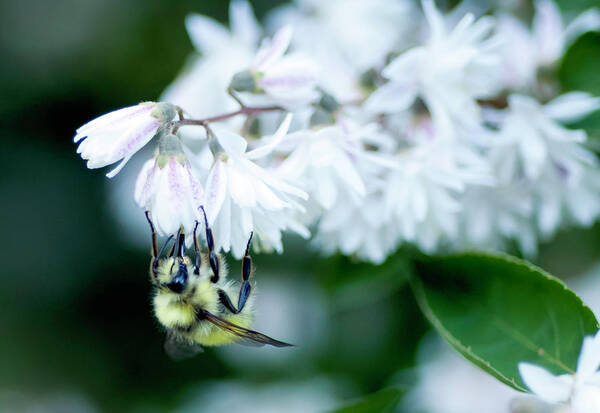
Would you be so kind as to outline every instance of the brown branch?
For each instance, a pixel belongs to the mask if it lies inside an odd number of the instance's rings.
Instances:
[[[178,128],[182,126],[190,125],[205,126],[210,123],[222,121],[236,116],[243,115],[255,115],[263,112],[272,111],[280,111],[285,109],[279,106],[269,106],[265,107],[243,107],[236,111],[212,117],[201,119],[180,119],[180,120],[171,122],[171,124],[174,128]]]

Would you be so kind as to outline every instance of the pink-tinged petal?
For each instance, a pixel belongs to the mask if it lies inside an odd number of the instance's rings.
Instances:
[[[191,194],[193,201],[193,208],[196,212],[196,215],[199,216],[200,212],[200,207],[204,201],[204,191],[200,182],[194,175],[191,167],[188,163],[186,166],[186,171],[188,176],[189,186]]]
[[[155,170],[156,163],[155,159],[150,159],[145,162],[137,178],[135,186],[134,194],[134,198],[137,204],[142,208],[146,208],[153,189],[153,181]]]
[[[89,122],[77,129],[74,139],[75,144],[85,137],[89,133],[99,129],[110,129],[127,123],[137,116],[149,113],[154,107],[154,103],[147,102],[149,103],[140,104],[112,111]]]
[[[136,152],[144,146],[156,135],[157,131],[161,124],[159,120],[150,117],[149,120],[145,122],[141,125],[137,125],[129,131],[121,144],[115,150],[113,157],[119,159],[125,156],[134,154]]]
[[[107,178],[112,178],[118,174],[125,165],[131,158],[133,154],[123,158],[123,159],[117,166],[106,174]]]
[[[258,52],[252,67],[254,70],[263,71],[281,57],[287,49],[291,41],[293,33],[293,30],[291,26],[285,26],[276,33],[271,40],[265,40],[261,46],[260,50]]]
[[[277,130],[272,137],[269,143],[246,153],[245,155],[247,159],[253,160],[261,158],[266,156],[270,154],[279,144],[287,133],[289,129],[292,119],[293,115],[289,112]]]
[[[207,218],[211,226],[213,224],[222,207],[226,197],[227,189],[227,174],[226,167],[222,161],[216,160],[208,176],[207,180],[204,205],[206,210]]]
[[[521,362],[518,367],[521,377],[528,388],[535,394],[545,401],[551,403],[558,403],[568,401],[573,383],[572,376],[565,375],[559,376],[555,376],[543,368],[529,363]]]

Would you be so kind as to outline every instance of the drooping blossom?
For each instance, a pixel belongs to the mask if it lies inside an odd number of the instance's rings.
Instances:
[[[172,105],[164,103],[145,102],[140,104],[113,111],[91,121],[77,129],[74,142],[79,144],[77,151],[83,159],[87,160],[87,167],[91,169],[103,167],[121,161],[119,165],[106,175],[110,178],[114,177],[125,165],[130,158],[153,138],[164,124],[174,118],[176,111]]]
[[[264,169],[254,161],[267,157],[286,134],[292,119],[289,114],[267,144],[247,152],[247,142],[243,137],[225,129],[215,128],[214,161],[207,178],[206,185],[205,206],[209,222],[214,227],[217,247],[227,251],[231,249],[234,256],[241,257],[251,232],[254,231],[257,241],[265,248],[273,248],[278,251],[282,250],[281,237],[281,230],[290,229],[308,237],[308,230],[293,219],[294,213],[302,210],[297,201],[308,197],[305,192],[277,177],[272,171]]]
[[[316,99],[319,95],[316,89],[317,75],[318,70],[315,62],[306,56],[296,53],[286,54],[293,35],[293,30],[289,25],[281,29],[271,38],[264,39],[248,71],[241,71],[233,77],[232,82],[233,89],[243,92],[264,93],[272,103],[286,105],[294,105],[310,103]]]
[[[177,232],[182,226],[186,234],[191,234],[196,221],[200,221],[202,217],[200,208],[204,200],[204,193],[201,183],[194,174],[189,162],[182,152],[163,153],[159,152],[156,157],[147,161],[142,168],[138,176],[135,188],[134,197],[137,204],[143,209],[149,212],[153,223],[159,235],[169,235]],[[171,135],[164,138],[173,140],[177,146],[178,137]]]

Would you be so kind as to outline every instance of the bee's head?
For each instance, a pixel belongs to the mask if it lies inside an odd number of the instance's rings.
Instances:
[[[170,257],[162,260],[158,263],[156,274],[156,283],[161,287],[165,287],[174,293],[179,294],[184,293],[188,285],[189,266],[192,266],[188,257],[178,258],[180,257]]]
[[[164,259],[160,259],[152,264],[153,268],[152,272],[155,283],[160,287],[165,287],[172,292],[176,294],[180,294],[184,293],[188,285],[188,276],[191,266],[191,260],[185,255],[185,237],[181,229],[176,238],[176,242],[169,257]],[[169,242],[165,243],[164,249]]]

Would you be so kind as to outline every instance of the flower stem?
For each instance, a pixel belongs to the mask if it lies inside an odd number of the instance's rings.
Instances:
[[[285,109],[279,106],[255,107],[250,107],[244,106],[238,110],[233,112],[226,113],[221,115],[210,117],[202,119],[182,119],[175,121],[171,122],[171,126],[178,128],[182,126],[190,125],[205,126],[210,123],[222,121],[236,116],[243,115],[255,115],[259,113],[271,111],[280,111]]]

